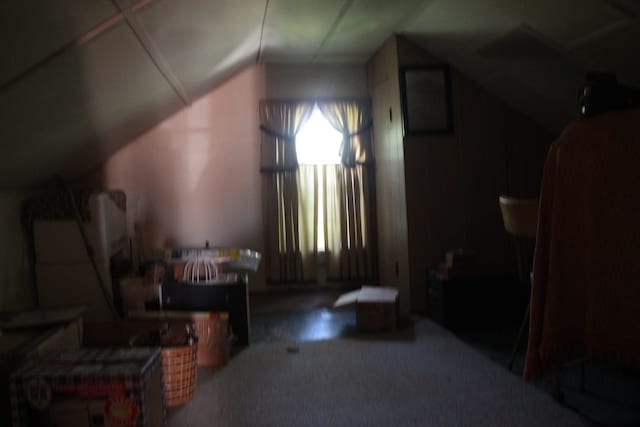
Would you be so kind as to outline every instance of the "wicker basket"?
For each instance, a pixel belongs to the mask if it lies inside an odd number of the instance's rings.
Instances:
[[[173,407],[188,402],[193,396],[196,387],[198,346],[196,342],[195,344],[182,346],[161,348],[161,355],[164,378],[164,394],[167,407]]]

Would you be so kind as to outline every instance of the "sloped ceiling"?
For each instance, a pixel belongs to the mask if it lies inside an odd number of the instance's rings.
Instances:
[[[34,2],[7,2],[0,17],[0,28],[4,29],[0,42],[0,188],[13,189],[39,184],[57,174],[72,176],[95,167],[110,154],[172,112],[185,106],[247,65],[257,63],[365,63],[390,35],[399,32],[471,77],[487,89],[555,132],[575,115],[577,93],[586,70],[613,71],[626,84],[640,85],[640,3],[635,0],[330,0],[91,0],[43,0]]]

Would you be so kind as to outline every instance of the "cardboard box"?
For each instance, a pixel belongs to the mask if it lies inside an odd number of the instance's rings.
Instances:
[[[398,320],[398,290],[390,287],[379,287],[363,286],[361,289],[341,295],[334,304],[334,307],[342,306],[352,304],[356,304],[356,326],[359,332],[394,332],[397,328]]]
[[[61,307],[53,309],[45,309],[21,312],[12,314],[8,320],[2,324],[2,330],[0,334],[0,384],[4,384],[0,389],[0,414],[11,414],[10,406],[9,383],[10,375],[29,359],[36,358],[45,353],[52,350],[69,349],[79,349],[82,343],[82,315],[86,309],[83,305],[76,307]],[[5,425],[0,418],[0,427]]]
[[[153,427],[166,425],[165,407],[162,388],[163,381],[160,360],[160,350],[156,348],[134,348],[130,349],[84,349],[73,351],[61,351],[50,354],[40,360],[32,361],[14,373],[10,380],[11,403],[13,426],[48,425],[62,427],[128,426]]]

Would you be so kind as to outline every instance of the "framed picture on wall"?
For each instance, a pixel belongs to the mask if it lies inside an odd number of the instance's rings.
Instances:
[[[450,71],[448,65],[433,65],[435,66],[406,67],[400,68],[400,80],[404,129],[405,135],[432,134],[444,134],[453,132]]]

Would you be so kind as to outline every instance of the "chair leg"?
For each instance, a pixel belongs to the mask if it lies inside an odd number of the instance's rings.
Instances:
[[[521,342],[524,336],[525,329],[528,327],[530,310],[530,304],[527,305],[523,319],[514,345],[510,359],[508,363],[508,368],[510,372],[511,370],[521,344]]]

